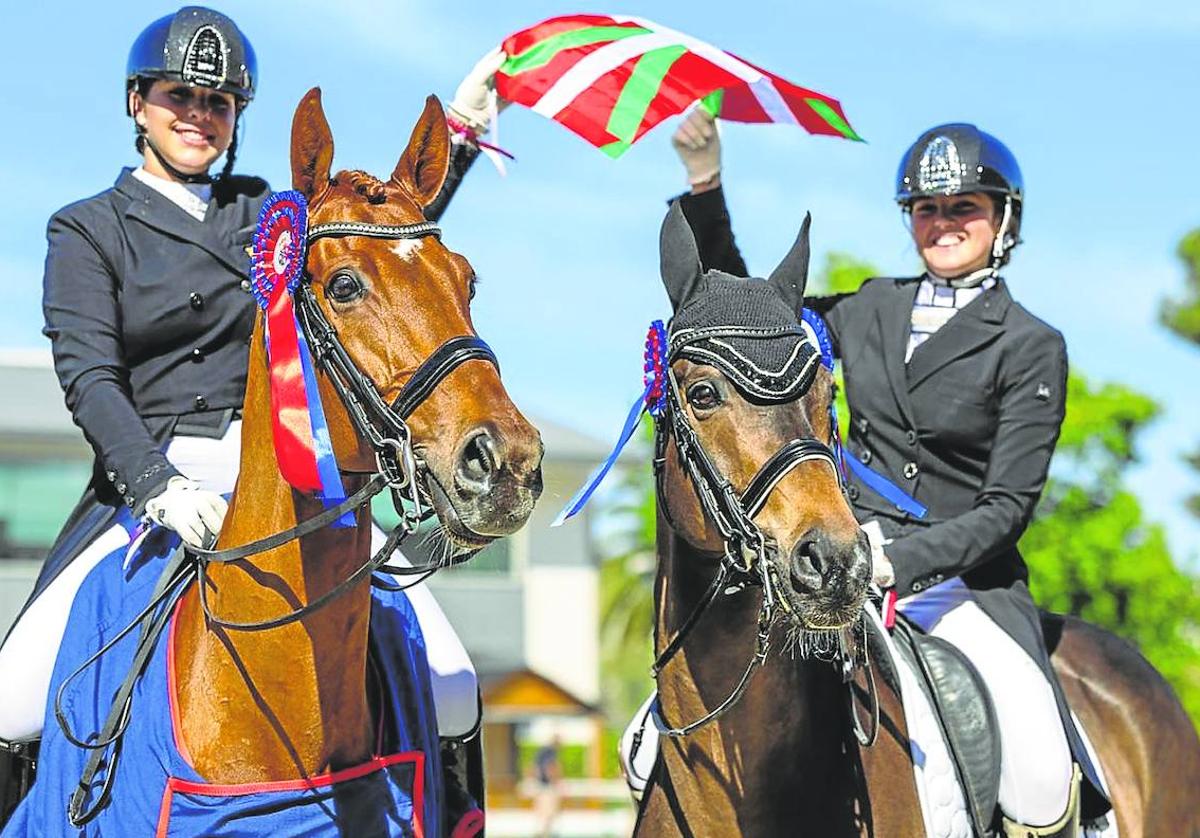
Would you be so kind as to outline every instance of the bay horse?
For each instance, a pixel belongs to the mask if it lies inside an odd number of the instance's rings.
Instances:
[[[169,732],[151,743],[168,754],[160,804],[133,803],[135,819],[113,823],[105,805],[148,797],[134,780],[147,763],[145,746],[111,767],[139,725],[146,730],[144,703],[129,705],[98,729],[101,742],[115,729],[121,733],[102,783],[90,762],[77,789],[45,760],[51,732],[64,765],[76,759],[52,725],[43,743],[43,772],[11,825],[42,834],[71,834],[58,796],[67,789],[71,824],[130,834],[176,830],[173,813],[185,793],[250,800],[254,816],[274,825],[280,802],[254,798],[284,792],[304,795],[309,835],[313,816],[321,834],[437,834],[444,817],[428,817],[443,796],[431,695],[418,686],[406,692],[404,675],[427,663],[411,609],[397,593],[387,594],[403,619],[395,666],[380,664],[390,647],[378,644],[374,586],[387,583],[374,575],[403,535],[415,529],[420,506],[437,515],[453,561],[466,558],[525,524],[541,491],[541,438],[508,397],[491,350],[475,334],[469,307],[476,279],[468,261],[440,242],[440,231],[423,216],[447,175],[450,142],[441,104],[431,95],[391,176],[386,182],[361,171],[332,172],[333,139],[316,87],[305,95],[295,111],[291,142],[292,186],[307,199],[306,275],[294,292],[296,321],[313,354],[332,447],[348,499],[334,507],[288,484],[276,459],[275,425],[296,420],[275,413],[261,310],[252,336],[237,483],[215,551],[190,551],[197,569],[181,585],[177,605],[148,611],[162,634],[150,666],[140,665],[170,697]],[[403,520],[383,549],[372,553],[369,496],[393,488]],[[352,785],[358,822],[348,826],[334,805]],[[244,819],[202,829],[212,834],[259,830]],[[392,804],[393,769],[405,771],[397,805]],[[89,689],[58,691],[65,705]],[[419,731],[404,730],[405,713],[419,720]],[[207,818],[203,802],[189,810]]]
[[[655,585],[656,717],[660,755],[639,806],[635,836],[790,836],[906,838],[925,835],[903,706],[891,679],[876,678],[863,667],[863,636],[855,631],[870,579],[869,550],[843,493],[832,448],[832,376],[820,363],[812,369],[780,366],[799,332],[808,259],[807,219],[790,253],[766,282],[703,272],[692,232],[677,206],[664,222],[661,244],[662,278],[675,312],[669,336],[669,398],[656,426],[657,572]],[[1070,701],[1092,737],[1109,784],[1121,836],[1200,835],[1195,789],[1200,776],[1200,741],[1169,687],[1129,644],[1079,621],[1048,618],[1047,636]],[[871,694],[877,711],[875,725],[860,720],[870,715]],[[770,339],[784,340],[774,352],[763,349]]]

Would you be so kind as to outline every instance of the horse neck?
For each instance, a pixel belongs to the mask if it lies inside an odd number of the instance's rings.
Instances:
[[[772,633],[770,657],[753,675],[741,699],[716,721],[680,739],[660,738],[668,782],[685,802],[680,808],[694,825],[693,812],[713,823],[738,824],[743,835],[792,834],[797,823],[822,823],[829,831],[810,834],[840,834],[851,795],[842,785],[853,780],[846,773],[844,689],[836,671],[827,663],[796,659],[789,653],[785,629],[777,625]],[[657,678],[666,723],[677,726],[693,721],[719,705],[732,692],[754,654],[761,594],[755,586],[736,593],[718,596],[693,629],[680,652]],[[659,520],[659,570],[656,588],[656,647],[659,654],[693,610],[716,572],[716,560],[700,554]]]
[[[374,737],[366,689],[370,587],[366,580],[299,621],[274,629],[246,632],[207,623],[194,585],[181,605],[176,639],[177,687],[183,743],[199,774],[215,782],[247,782],[309,776],[369,758]],[[335,587],[368,559],[370,547],[370,516],[360,510],[356,528],[326,528],[284,546],[237,563],[209,567],[208,602],[213,615],[226,621],[251,622],[273,619],[297,609]],[[255,332],[244,411],[240,473],[221,536],[221,547],[243,544],[289,528],[323,510],[319,502],[296,493],[281,477],[276,463],[265,360],[260,331]]]

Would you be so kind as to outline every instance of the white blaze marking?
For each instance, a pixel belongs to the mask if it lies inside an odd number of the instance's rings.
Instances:
[[[392,252],[404,261],[412,261],[415,257],[415,250],[423,243],[424,239],[403,239],[396,242],[391,248]]]

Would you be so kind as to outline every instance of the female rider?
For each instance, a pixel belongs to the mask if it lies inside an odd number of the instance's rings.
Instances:
[[[113,188],[58,211],[49,222],[44,288],[45,329],[67,405],[97,455],[92,481],[52,549],[28,603],[0,649],[0,741],[36,739],[42,728],[51,674],[76,590],[97,561],[129,541],[129,533],[113,520],[122,505],[177,532],[185,542],[200,547],[218,534],[238,471],[242,406],[256,306],[248,276],[248,249],[268,186],[261,178],[233,175],[239,116],[252,99],[258,78],[254,49],[231,19],[207,8],[188,7],[151,23],[133,43],[126,68],[126,109],[133,120],[141,166],[123,170]],[[479,705],[475,672],[458,638],[425,585],[408,590],[426,637],[441,735],[460,739],[477,729]],[[455,145],[448,182],[428,214],[431,221],[441,214],[477,148],[461,141]],[[216,178],[209,171],[224,154],[224,166]],[[466,760],[446,759],[462,772]]]
[[[911,236],[925,268],[920,277],[869,279],[857,292],[809,301],[826,320],[835,352],[841,357],[851,417],[847,453],[891,483],[882,495],[852,472],[847,494],[873,545],[875,581],[898,592],[902,610],[924,630],[946,640],[964,652],[984,678],[996,706],[1002,754],[999,800],[1007,835],[1077,835],[1079,819],[1079,763],[1092,772],[1050,665],[1037,612],[1027,588],[1027,569],[1016,547],[1040,495],[1064,416],[1067,366],[1063,336],[1015,303],[1000,272],[1019,240],[1024,185],[1015,159],[1002,142],[969,124],[948,124],[929,129],[904,153],[897,177],[895,199],[911,222]],[[680,201],[698,240],[705,268],[748,275],[733,238],[721,187],[719,135],[712,117],[698,108],[683,121],[672,141],[686,168],[691,189]],[[1102,815],[1106,805],[1088,793],[1084,816]],[[900,496],[912,496],[929,510],[917,518]]]

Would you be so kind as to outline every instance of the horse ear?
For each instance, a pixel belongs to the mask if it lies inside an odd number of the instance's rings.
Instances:
[[[798,235],[791,249],[770,276],[769,281],[784,300],[799,316],[804,306],[804,299],[810,255],[809,232],[811,221],[811,214],[807,212]]]
[[[301,100],[295,111],[292,128],[291,153],[292,185],[310,200],[329,183],[334,150],[332,134],[322,108],[320,87],[313,87]]]
[[[671,206],[662,226],[660,234],[660,267],[662,279],[674,310],[678,311],[695,289],[703,273],[695,237],[677,200]]]
[[[445,116],[441,103],[436,96],[430,95],[426,100],[424,110],[413,131],[407,147],[399,160],[390,180],[409,193],[422,208],[427,207],[439,193],[447,175],[449,160],[450,139]]]

